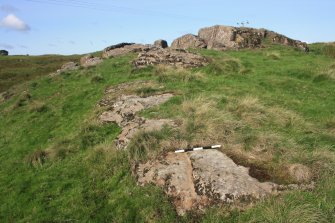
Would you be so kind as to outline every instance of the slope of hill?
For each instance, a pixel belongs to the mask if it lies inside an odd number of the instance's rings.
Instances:
[[[334,222],[335,186],[335,84],[334,80],[335,66],[334,59],[322,53],[322,45],[312,45],[309,54],[284,46],[273,45],[267,48],[223,52],[210,50],[195,50],[210,59],[210,64],[201,68],[177,69],[161,66],[134,69],[129,61],[135,58],[134,54],[108,59],[96,67],[63,73],[55,77],[43,76],[17,85],[13,96],[0,104],[0,222],[7,222],[289,222]],[[204,143],[222,143],[224,153],[229,154],[235,161],[247,166],[256,166],[269,176],[270,180],[284,184],[293,183],[294,179],[287,174],[287,166],[298,163],[307,166],[310,170],[316,185],[314,189],[305,191],[294,190],[260,201],[249,207],[217,205],[207,209],[202,213],[190,211],[184,216],[178,216],[172,204],[161,188],[152,185],[138,186],[132,172],[133,163],[156,158],[164,149],[172,150],[181,145],[198,145]],[[162,105],[142,111],[140,115],[149,118],[165,118],[174,119],[181,123],[178,129],[165,128],[158,132],[140,133],[133,138],[127,150],[117,150],[113,142],[122,129],[115,124],[102,124],[97,118],[102,112],[102,108],[97,105],[104,96],[105,89],[123,83],[133,82],[139,80],[148,81],[152,85],[132,90],[137,94],[145,96],[161,92],[172,92],[175,96]],[[18,59],[8,57],[5,66]]]
[[[0,57],[0,92],[5,91],[16,84],[42,76],[54,71],[60,67],[63,63],[69,60],[79,61],[80,55],[67,56],[55,55],[45,55],[43,56],[14,56]]]

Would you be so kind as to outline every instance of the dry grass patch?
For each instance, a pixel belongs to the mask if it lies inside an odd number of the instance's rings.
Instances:
[[[254,127],[261,125],[265,120],[267,118],[266,114],[266,110],[264,106],[260,103],[258,98],[251,96],[246,96],[237,101],[230,102],[228,106],[229,111],[230,111],[235,114],[241,119],[247,123]]]
[[[272,198],[269,202],[265,203],[259,207],[261,211],[254,213],[249,222],[256,223],[260,222],[283,223],[285,222],[290,223],[302,223],[300,222],[309,223],[317,223],[326,222],[325,217],[321,211],[314,206],[304,203],[299,202],[299,200],[295,200],[291,201],[287,200],[286,201]]]
[[[212,59],[208,67],[209,73],[216,75],[234,74],[238,74],[241,73],[242,70],[244,72],[241,74],[246,74],[250,71],[245,70],[239,59],[235,58],[226,58],[224,59]]]
[[[192,72],[191,70],[183,68],[164,65],[158,65],[156,66],[155,67],[154,74],[158,77],[158,81],[161,82],[165,82],[170,81],[175,82],[180,81],[185,82],[196,81],[200,81],[204,79],[205,75],[204,73],[200,72]]]
[[[219,110],[216,104],[213,100],[207,98],[201,97],[191,100],[185,100],[182,105],[182,110],[184,114],[184,119],[181,130],[183,134],[193,141],[213,143],[214,142],[226,142],[230,141],[233,136],[235,129],[241,126],[240,122],[233,119],[233,118],[229,113]]]
[[[272,52],[268,52],[266,53],[266,57],[273,60],[280,60],[281,58],[280,52],[274,52],[276,51]]]

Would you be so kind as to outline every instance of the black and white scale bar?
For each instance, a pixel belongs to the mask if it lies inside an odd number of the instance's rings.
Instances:
[[[211,146],[197,147],[189,149],[186,149],[176,150],[175,153],[182,153],[184,152],[195,151],[209,149],[221,148],[221,145],[213,145]]]

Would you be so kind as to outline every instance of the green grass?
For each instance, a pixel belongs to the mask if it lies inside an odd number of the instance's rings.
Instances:
[[[0,222],[223,222],[334,222],[335,175],[334,171],[335,133],[335,83],[331,76],[334,60],[322,52],[322,45],[311,45],[311,52],[307,54],[287,47],[275,46],[263,49],[222,52],[201,49],[199,53],[209,57],[212,63],[206,67],[190,70],[153,67],[137,70],[132,69],[130,62],[134,55],[106,60],[98,67],[70,72],[51,78],[41,71],[36,73],[25,65],[21,69],[31,71],[28,81],[20,75],[21,70],[12,70],[14,80],[4,85],[6,90],[15,83],[21,83],[9,89],[15,93],[10,99],[0,104]],[[195,145],[205,143],[222,143],[227,153],[238,158],[241,163],[258,166],[268,172],[276,182],[292,182],[285,176],[284,165],[298,162],[310,166],[318,185],[314,191],[293,191],[278,197],[272,197],[244,211],[240,211],[233,207],[215,206],[200,214],[192,212],[183,217],[178,217],[169,199],[160,188],[150,185],[139,187],[131,172],[133,162],[153,158],[165,149],[172,149],[181,145]],[[116,124],[105,125],[96,121],[101,110],[96,106],[107,86],[141,79],[153,81],[164,88],[146,87],[137,89],[138,95],[147,96],[163,90],[177,94],[166,104],[142,111],[141,116],[153,118],[172,118],[180,122],[180,129],[173,131],[165,128],[160,132],[138,134],[131,143],[128,151],[117,151],[112,143],[121,130]],[[7,57],[5,65],[1,65],[1,74],[19,61],[14,57]],[[40,64],[47,73],[51,67]],[[250,155],[256,156],[255,160],[248,159]],[[52,56],[49,64],[54,64]]]
[[[19,84],[28,80],[31,80],[37,77],[44,76],[50,73],[54,72],[58,69],[65,63],[71,61],[79,62],[80,55],[65,56],[57,55],[46,55],[42,56],[12,56],[0,57],[0,93],[7,90],[13,86]]]

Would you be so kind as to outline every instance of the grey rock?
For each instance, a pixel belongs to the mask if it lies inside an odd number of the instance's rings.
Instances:
[[[64,64],[63,64],[60,69],[57,70],[56,73],[49,74],[51,75],[49,76],[54,76],[64,72],[72,71],[77,70],[80,68],[79,64],[75,62],[68,62]]]
[[[185,153],[168,153],[157,160],[138,165],[135,171],[139,184],[142,185],[153,183],[163,188],[167,195],[172,198],[178,214],[182,215],[187,211],[194,209],[201,209],[211,204],[220,202],[225,203],[237,202],[250,203],[257,199],[263,198],[275,192],[276,184],[268,182],[261,183],[256,179],[250,176],[248,172],[248,168],[235,164],[231,159],[221,152],[216,150],[204,150]]]
[[[154,46],[161,48],[167,48],[168,46],[168,44],[166,40],[158,39],[160,40],[156,40],[154,43]]]
[[[115,45],[105,48],[102,54],[102,58],[108,58],[121,56],[132,52],[140,52],[148,50],[152,47],[148,45],[139,44],[127,43],[123,43]]]
[[[84,67],[90,67],[95,66],[103,62],[103,60],[99,57],[94,57],[90,54],[86,55],[82,57],[81,57],[80,61],[80,65]]]
[[[174,40],[171,45],[171,48],[178,49],[198,48],[206,48],[207,46],[204,40],[199,37],[192,34],[187,34]]]
[[[208,60],[205,58],[199,55],[185,51],[185,50],[162,49],[153,49],[146,52],[140,53],[137,58],[133,61],[133,65],[138,68],[145,67],[149,65],[156,65],[160,64],[178,67],[183,67],[187,68],[192,67],[199,67],[204,66],[208,64]]]
[[[263,42],[268,39],[273,43],[275,43],[295,47],[299,48],[307,52],[309,51],[307,44],[300,41],[291,39],[283,35],[264,29],[258,29],[243,27],[233,27],[229,26],[215,25],[217,26],[208,27],[200,29],[197,35],[204,40],[207,45],[207,48],[212,49],[225,50],[230,49],[253,48],[257,48],[262,47]]]
[[[116,143],[119,148],[124,148],[127,146],[134,134],[140,130],[149,131],[153,131],[161,129],[165,125],[169,125],[174,126],[174,121],[165,119],[153,120],[149,120],[136,116],[139,111],[164,103],[174,95],[170,94],[161,94],[159,95],[155,95],[144,98],[136,95],[121,95],[111,106],[108,111],[103,112],[99,117],[100,121],[105,122],[113,122],[117,124],[122,128],[122,132],[117,138]]]

